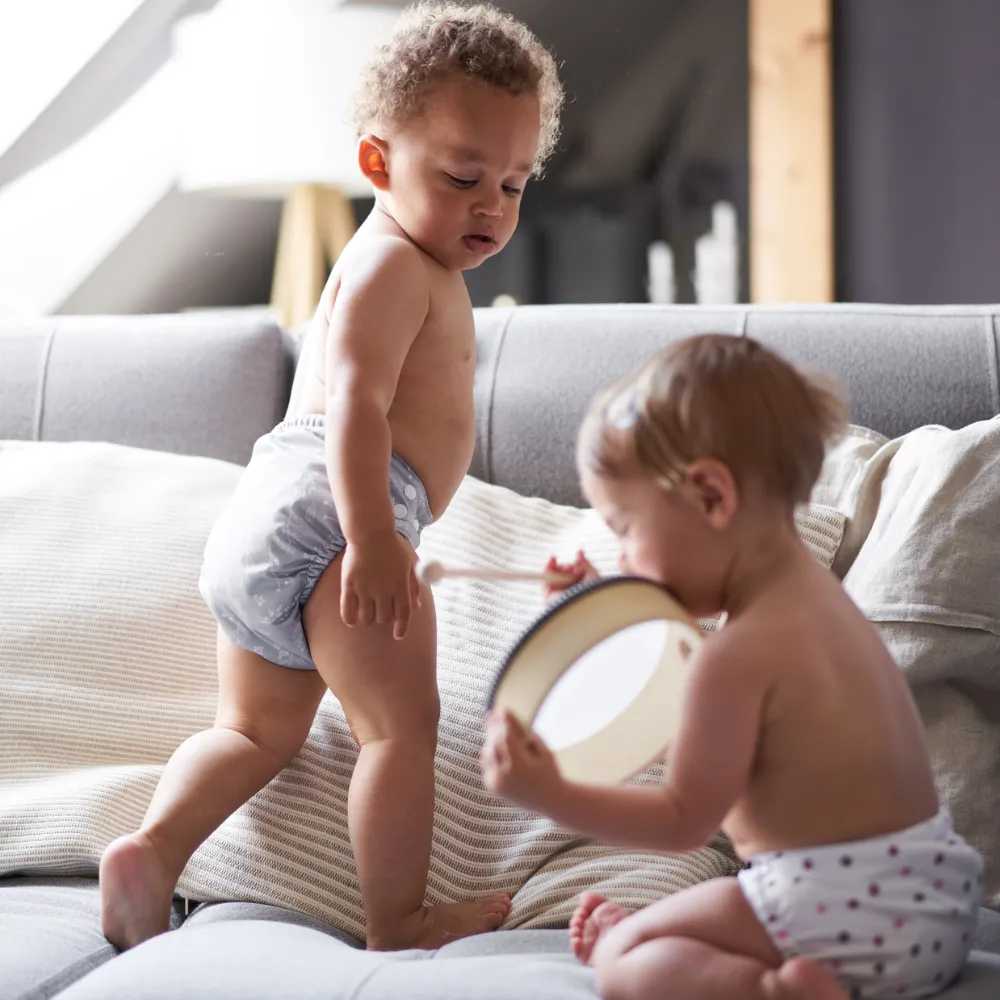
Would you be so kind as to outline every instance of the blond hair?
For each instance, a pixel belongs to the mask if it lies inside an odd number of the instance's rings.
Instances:
[[[530,93],[538,96],[542,131],[533,167],[536,177],[555,147],[559,132],[559,119],[564,97],[554,58],[524,23],[488,4],[465,5],[452,2],[444,3],[424,1],[405,8],[389,38],[381,44],[363,69],[352,101],[351,118],[359,136],[376,125],[395,124],[418,112],[422,100],[431,85],[456,74],[491,84],[514,94]]]
[[[712,457],[726,464],[741,489],[754,480],[767,496],[794,505],[807,501],[821,469],[827,442],[841,433],[847,422],[847,407],[835,382],[823,376],[800,372],[780,356],[750,338],[711,333],[678,341],[649,358],[643,365],[599,395],[590,408],[580,432],[577,460],[581,468],[611,479],[641,473],[668,487],[680,483],[688,464],[698,458]]]

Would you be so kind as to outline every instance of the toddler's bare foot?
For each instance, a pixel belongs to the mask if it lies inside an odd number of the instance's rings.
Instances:
[[[832,976],[820,965],[806,958],[797,957],[784,962],[778,970],[766,972],[761,980],[761,990],[769,1000],[848,1000],[847,994]]]
[[[596,943],[604,932],[628,915],[627,911],[596,893],[585,892],[581,894],[579,904],[571,920],[569,930],[570,940],[573,952],[581,962],[588,963]]]
[[[498,929],[510,909],[510,894],[498,893],[475,901],[424,907],[399,927],[387,932],[377,934],[369,931],[367,945],[368,950],[399,950],[412,948],[435,949],[460,938]]]
[[[174,881],[164,869],[151,846],[138,833],[118,838],[111,843],[102,856],[99,872],[102,929],[109,942],[124,950],[168,929]]]

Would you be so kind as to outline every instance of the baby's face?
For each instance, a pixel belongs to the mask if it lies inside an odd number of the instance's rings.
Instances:
[[[448,269],[471,269],[504,247],[516,228],[522,194],[530,175],[539,140],[540,118],[538,98],[532,94],[513,95],[500,88],[477,81],[450,79],[437,84],[425,97],[422,113],[389,138],[387,209],[411,239]]]
[[[719,587],[710,550],[716,548],[710,532],[691,501],[678,489],[666,489],[647,477],[638,475],[614,480],[582,470],[581,484],[586,498],[618,538],[620,549],[619,567],[622,572],[652,580],[664,586],[691,612],[698,615],[715,613]]]

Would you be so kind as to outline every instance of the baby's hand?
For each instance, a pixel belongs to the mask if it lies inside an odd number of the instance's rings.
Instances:
[[[573,563],[561,564],[556,561],[555,557],[551,556],[545,566],[545,571],[563,574],[568,578],[568,582],[564,584],[555,584],[546,582],[543,586],[543,597],[547,601],[561,594],[564,590],[581,582],[599,579],[599,574],[595,567],[587,560],[582,551],[578,550]]]
[[[407,632],[413,607],[419,607],[419,584],[415,573],[416,554],[405,539],[394,531],[374,535],[361,542],[349,543],[346,548],[341,571],[341,615],[346,625],[392,623],[394,639],[403,639]]]
[[[524,729],[510,712],[491,712],[486,721],[486,737],[481,757],[481,763],[485,785],[491,792],[503,796],[520,805],[544,813],[562,780],[554,756],[537,735]]]

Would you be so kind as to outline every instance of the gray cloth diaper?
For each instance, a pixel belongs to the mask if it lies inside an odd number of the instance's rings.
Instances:
[[[285,421],[255,443],[252,457],[229,503],[213,527],[206,545],[198,589],[226,635],[236,644],[282,666],[315,670],[302,625],[301,611],[324,570],[346,545],[334,504],[325,461],[325,417],[318,413]],[[392,454],[388,487],[399,533],[416,549],[422,530],[432,519],[425,488],[413,469],[398,455]]]

